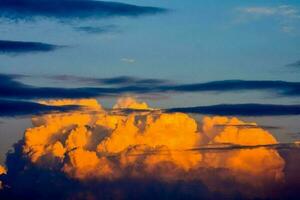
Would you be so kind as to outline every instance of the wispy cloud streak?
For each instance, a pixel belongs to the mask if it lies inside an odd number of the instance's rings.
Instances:
[[[0,17],[7,18],[13,20],[20,20],[38,18],[42,18],[57,19],[61,21],[82,19],[99,18],[118,16],[139,16],[143,15],[161,13],[166,11],[165,9],[161,8],[154,7],[140,6],[129,4],[107,1],[85,0],[19,0],[2,0],[0,4]]]
[[[47,52],[53,51],[63,47],[65,46],[61,46],[52,44],[38,42],[34,42],[16,41],[4,40],[0,40],[0,54],[4,54],[15,55],[30,53]]]

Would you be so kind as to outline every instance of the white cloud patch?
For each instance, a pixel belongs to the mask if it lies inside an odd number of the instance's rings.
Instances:
[[[282,32],[290,33],[296,31],[296,24],[300,22],[300,11],[297,7],[290,5],[282,5],[278,6],[261,6],[241,7],[237,8],[237,10],[239,14],[238,22],[247,22],[255,20],[257,20],[265,18],[270,18],[274,19],[279,23],[281,28],[280,28]]]
[[[238,8],[239,12],[246,14],[252,15],[271,16],[280,16],[292,18],[296,18],[300,19],[300,14],[298,9],[292,6],[288,5],[280,5],[282,6],[268,7],[261,7],[257,6],[251,7]]]
[[[135,59],[131,58],[122,58],[121,61],[127,63],[134,63],[137,61]]]

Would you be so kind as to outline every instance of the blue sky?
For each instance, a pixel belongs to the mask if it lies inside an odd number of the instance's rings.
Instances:
[[[133,17],[118,17],[98,19],[75,20],[65,23],[61,23],[56,20],[42,19],[28,20],[15,23],[2,20],[1,27],[1,39],[44,42],[70,46],[53,52],[37,54],[29,54],[17,56],[1,55],[2,67],[1,72],[9,73],[42,74],[65,74],[102,77],[109,77],[123,75],[163,78],[186,82],[205,81],[231,79],[275,79],[297,81],[297,74],[289,72],[284,66],[289,63],[297,61],[299,56],[299,19],[280,14],[283,10],[273,14],[256,13],[255,9],[247,13],[247,8],[263,8],[272,10],[284,5],[291,6],[285,9],[294,9],[298,12],[299,4],[294,1],[261,3],[253,1],[249,3],[244,1],[226,1],[226,3],[218,3],[211,1],[154,1],[121,1],[139,5],[155,6],[170,9],[168,13],[147,16]],[[113,30],[97,34],[90,34],[73,29],[77,27],[86,26],[100,27],[114,25]]]
[[[136,10],[140,14],[120,13],[104,16],[83,17],[80,15],[67,17],[58,15],[50,17],[42,14],[34,17],[34,12],[28,14],[28,18],[17,16],[9,11],[7,16],[0,18],[0,40],[7,41],[18,41],[35,42],[60,46],[53,50],[37,52],[0,52],[1,74],[33,75],[21,79],[24,83],[39,87],[43,86],[54,87],[80,87],[87,86],[80,82],[59,81],[45,78],[45,76],[67,75],[100,78],[108,78],[122,76],[136,77],[141,79],[150,78],[166,80],[179,84],[208,82],[213,81],[238,79],[243,80],[275,80],[295,82],[299,81],[300,67],[297,63],[300,59],[300,1],[232,1],[190,0],[186,1],[178,0],[120,0],[119,2],[142,6],[148,6],[167,9],[167,12],[157,12]],[[159,94],[156,99],[139,94],[154,106],[166,108],[173,107],[183,107],[231,103],[300,104],[299,96],[282,96],[262,91],[251,90],[242,92],[236,91],[226,93],[212,92]],[[289,124],[298,118],[294,116],[279,118],[291,127],[293,135],[299,131],[299,126]],[[6,123],[0,124],[2,128],[15,123],[24,126],[26,118],[17,120],[9,118],[0,120]],[[104,98],[99,100],[107,106],[111,105],[116,99]],[[279,122],[272,117],[267,119],[256,119],[270,124]],[[20,137],[15,135],[10,141],[16,141],[14,137]],[[14,132],[18,132],[20,128],[16,128]]]

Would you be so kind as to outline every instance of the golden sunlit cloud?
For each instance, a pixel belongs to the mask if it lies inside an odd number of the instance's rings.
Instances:
[[[260,148],[248,149],[239,149],[228,151],[191,151],[202,146],[213,146],[233,144],[250,146],[276,144],[277,140],[269,132],[258,127],[257,124],[244,122],[236,118],[220,117],[204,117],[201,128],[199,127],[197,121],[189,115],[182,113],[164,113],[160,111],[150,112],[134,112],[127,114],[123,114],[107,111],[94,99],[82,99],[80,100],[56,100],[40,102],[49,105],[83,105],[84,110],[61,113],[48,114],[32,118],[34,128],[28,128],[25,133],[23,148],[23,154],[27,156],[32,164],[41,168],[57,170],[76,180],[82,181],[99,180],[116,180],[126,177],[138,178],[149,177],[170,182],[182,180],[200,180],[211,190],[224,190],[221,185],[221,180],[228,178],[233,179],[242,185],[246,185],[260,192],[264,192],[262,188],[271,183],[284,181],[283,169],[286,163],[275,149]],[[114,109],[150,109],[146,103],[141,103],[130,97],[117,100]],[[215,170],[214,174],[218,180],[207,175],[206,170]],[[246,192],[251,193],[251,188]],[[262,195],[257,193],[253,195]]]
[[[7,172],[4,166],[0,165],[0,176],[6,174]],[[3,189],[2,181],[0,181],[0,190]]]

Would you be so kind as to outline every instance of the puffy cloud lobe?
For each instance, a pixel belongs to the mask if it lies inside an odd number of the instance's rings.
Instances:
[[[136,101],[136,100],[130,97],[126,97],[118,99],[117,103],[116,104],[113,108],[116,109],[130,109],[141,110],[145,110],[149,109],[148,105],[144,102],[141,103]]]
[[[78,181],[91,187],[88,183],[109,184],[119,184],[125,180],[135,182],[149,189],[149,181],[155,181],[166,186],[170,184],[176,187],[182,181],[188,184],[192,188],[192,183],[198,187],[198,191],[208,190],[212,192],[220,192],[224,195],[237,192],[252,197],[265,197],[267,188],[276,183],[281,183],[284,178],[283,169],[285,165],[284,161],[275,149],[260,148],[248,149],[238,149],[230,151],[217,151],[209,152],[193,151],[192,149],[207,145],[217,146],[229,143],[238,145],[277,144],[276,139],[268,132],[260,128],[256,124],[244,122],[236,118],[218,117],[207,117],[203,119],[203,127],[198,127],[196,120],[183,113],[163,113],[156,110],[152,112],[134,112],[126,115],[108,111],[104,109],[93,100],[60,100],[41,102],[47,105],[69,105],[78,104],[86,108],[86,110],[44,115],[32,118],[34,127],[26,130],[24,138],[20,144],[22,158],[28,161],[26,168],[22,167],[21,171],[35,167],[68,177],[69,182]],[[137,109],[148,107],[145,103],[140,103],[128,97],[118,101],[115,107],[124,109],[128,108]],[[230,181],[237,185],[233,188],[225,190],[224,183]],[[91,192],[95,199],[102,196],[96,192]],[[126,193],[126,187],[122,186],[119,190]],[[114,197],[115,192],[110,191]],[[198,192],[192,191],[197,196]]]
[[[6,170],[1,164],[0,166],[0,175],[5,174],[6,174]]]
[[[0,166],[0,176],[6,174],[7,172],[5,168],[5,166],[4,168],[1,164]],[[2,183],[2,181],[0,181],[0,190],[3,188]]]

